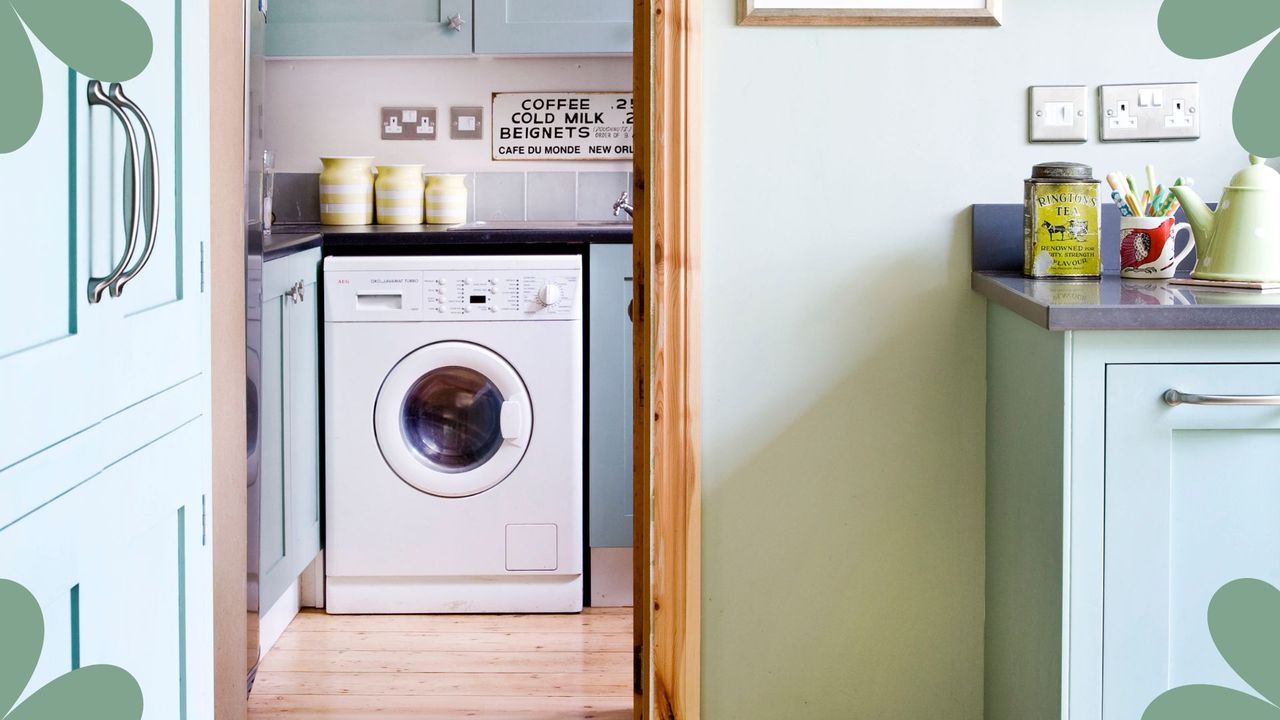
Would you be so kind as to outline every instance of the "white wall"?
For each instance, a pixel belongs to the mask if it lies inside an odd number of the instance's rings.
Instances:
[[[980,202],[1021,202],[1022,180],[1036,162],[1064,159],[1093,163],[1097,174],[1154,163],[1164,175],[1193,175],[1210,198],[1247,159],[1229,131],[1234,91],[1256,51],[1215,62],[1182,61],[1164,48],[1155,32],[1159,0],[1010,0],[1002,29],[739,29],[729,0],[704,1],[703,153],[704,611],[704,718],[978,719],[982,717],[982,643],[984,562],[984,303],[969,290],[969,205]],[[1026,143],[1026,87],[1033,84],[1090,84],[1186,80],[1203,82],[1204,139],[1192,144],[1033,146]]]
[[[273,59],[268,62],[264,131],[267,147],[277,151],[277,168],[284,172],[319,172],[321,155],[376,155],[378,163],[426,163],[428,172],[630,170],[630,161],[561,162],[491,161],[491,95],[495,92],[576,90],[626,91],[633,85],[630,56],[563,58],[501,58],[491,57],[384,59],[371,58],[313,59]],[[380,139],[379,109],[384,106],[435,106],[442,137],[433,141],[384,141]],[[485,136],[483,140],[450,140],[447,136],[450,106],[480,106],[485,108]]]

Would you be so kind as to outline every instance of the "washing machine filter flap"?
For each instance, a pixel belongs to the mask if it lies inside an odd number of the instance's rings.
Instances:
[[[408,484],[424,492],[440,497],[466,497],[489,490],[503,481],[521,464],[532,433],[533,409],[526,386],[512,365],[488,348],[468,342],[452,341],[430,344],[413,351],[396,364],[382,384],[375,404],[374,429],[379,449],[391,469]]]

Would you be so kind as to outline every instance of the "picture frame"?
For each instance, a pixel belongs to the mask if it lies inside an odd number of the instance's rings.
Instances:
[[[738,25],[750,26],[1001,26],[1003,0],[738,0]]]

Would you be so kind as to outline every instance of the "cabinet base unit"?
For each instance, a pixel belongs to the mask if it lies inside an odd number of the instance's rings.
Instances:
[[[1258,696],[1219,653],[1209,627],[1209,605],[1221,588],[1245,577],[1280,586],[1280,400],[1280,331],[1048,331],[993,303],[988,312],[987,577],[985,708],[988,720],[1055,718],[1066,720],[1136,720],[1162,694],[1181,685],[1214,685]]]

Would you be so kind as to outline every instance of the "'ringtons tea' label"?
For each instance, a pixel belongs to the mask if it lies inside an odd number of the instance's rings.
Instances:
[[[1025,256],[1024,273],[1031,277],[1093,277],[1101,274],[1100,232],[1101,214],[1098,183],[1051,183],[1031,181],[1027,183],[1024,228]]]

